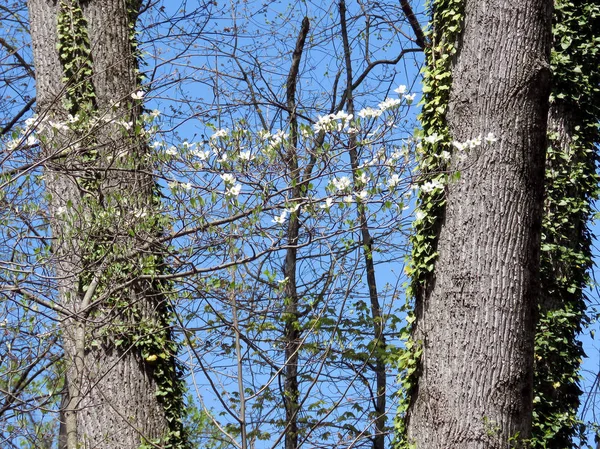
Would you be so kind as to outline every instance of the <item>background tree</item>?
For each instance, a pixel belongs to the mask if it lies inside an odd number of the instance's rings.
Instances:
[[[183,402],[174,342],[169,327],[169,308],[162,283],[153,277],[165,271],[162,251],[156,242],[162,224],[154,212],[155,183],[144,158],[148,147],[141,136],[139,83],[134,29],[140,3],[94,1],[81,3],[69,0],[56,3],[33,1],[28,3],[36,78],[38,125],[44,168],[44,179],[53,242],[50,254],[60,305],[65,376],[64,429],[61,444],[68,449],[74,449],[83,445],[101,448],[137,448],[148,442],[174,447],[186,447],[186,438],[181,423]]]
[[[600,7],[592,2],[578,1],[556,1],[554,9],[552,67],[553,79],[548,122],[549,144],[546,163],[545,208],[542,237],[540,314],[536,332],[536,354],[535,358],[533,447],[572,447],[575,436],[580,436],[582,423],[577,417],[581,396],[580,364],[585,354],[578,337],[590,319],[586,289],[591,285],[590,274],[592,263],[592,239],[590,223],[593,213],[593,202],[597,197],[597,158],[600,80],[596,68],[599,49],[596,44],[600,27]]]

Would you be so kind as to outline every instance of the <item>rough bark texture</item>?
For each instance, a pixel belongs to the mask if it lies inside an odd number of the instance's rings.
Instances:
[[[547,0],[529,0],[520,2],[467,0],[464,5],[464,24],[452,70],[453,81],[447,118],[452,139],[461,142],[492,132],[499,140],[453,156],[451,170],[461,172],[460,180],[451,182],[446,189],[447,202],[439,233],[437,263],[421,297],[417,298],[417,319],[414,337],[422,347],[419,376],[407,417],[408,436],[418,449],[451,448],[497,448],[518,447],[520,439],[530,437],[531,424],[534,310],[537,288],[546,123],[548,109],[550,28],[552,3]]]
[[[136,240],[128,234],[133,211],[151,209],[153,180],[142,168],[111,171],[110,161],[144,152],[144,144],[132,144],[114,124],[108,124],[81,142],[92,142],[98,156],[90,163],[90,148],[73,149],[56,158],[61,148],[82,136],[64,131],[59,139],[49,139],[44,149],[49,160],[46,166],[46,185],[50,198],[51,223],[55,241],[56,272],[61,300],[73,313],[63,321],[63,334],[68,392],[68,406],[64,412],[67,436],[61,436],[61,445],[70,449],[80,448],[109,449],[137,449],[145,439],[161,439],[169,431],[164,409],[157,398],[152,366],[145,362],[139,350],[130,345],[121,348],[114,344],[113,321],[119,319],[122,327],[135,327],[142,318],[147,322],[154,320],[165,309],[161,297],[149,282],[132,280],[130,287],[114,294],[137,309],[137,318],[121,313],[115,303],[101,303],[89,308],[97,298],[93,290],[105,293],[116,285],[102,285],[102,279],[110,278],[101,260],[95,260],[90,248],[120,248],[125,252],[148,242],[148,236],[136,236]],[[80,3],[87,26],[93,63],[92,83],[95,94],[96,111],[135,121],[140,108],[131,100],[131,94],[138,89],[135,58],[132,54],[127,3],[121,0],[94,0]],[[54,120],[65,120],[69,112],[63,102],[65,91],[64,73],[57,50],[58,37],[57,20],[61,3],[49,0],[30,0],[28,4],[31,23],[31,34],[36,71],[38,113]],[[91,201],[99,208],[112,206],[109,199],[114,192],[119,192],[129,201],[122,208],[122,224],[106,232],[110,235],[96,235],[97,229],[91,224],[99,210],[87,205]],[[85,179],[94,181],[97,191],[85,192]],[[111,103],[118,101],[120,106],[111,108]],[[72,82],[90,82],[88,78]],[[112,278],[109,282],[124,280]],[[103,260],[112,260],[110,255]]]

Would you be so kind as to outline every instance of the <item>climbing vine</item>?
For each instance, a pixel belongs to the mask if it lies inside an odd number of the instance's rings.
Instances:
[[[463,12],[463,0],[434,0],[431,5],[431,21],[428,33],[429,41],[425,48],[426,63],[423,72],[423,108],[419,117],[422,127],[422,138],[418,150],[420,178],[415,227],[411,241],[412,245],[409,273],[411,280],[407,293],[407,319],[408,325],[404,332],[405,349],[400,358],[400,383],[399,406],[395,424],[396,430],[396,446],[400,448],[410,448],[411,444],[407,437],[407,415],[417,384],[420,357],[422,352],[419,342],[414,340],[412,336],[414,324],[417,318],[412,308],[418,309],[428,287],[428,279],[433,271],[437,253],[437,244],[439,225],[445,206],[444,187],[450,179],[447,169],[454,148],[452,144],[446,119],[452,80],[451,71],[451,64],[456,51],[456,43],[462,28]]]
[[[535,345],[534,403],[532,447],[571,447],[575,436],[583,437],[583,423],[576,417],[580,401],[579,368],[584,352],[577,337],[587,322],[585,289],[590,283],[589,270],[592,266],[591,235],[588,225],[593,213],[593,201],[598,198],[597,147],[599,141],[598,126],[600,119],[600,77],[597,66],[600,55],[600,6],[594,2],[575,0],[556,0],[553,27],[554,45],[552,56],[553,88],[551,98],[549,145],[547,152],[545,213],[543,223],[541,269],[541,295]]]
[[[138,89],[128,99],[122,99],[125,107],[115,104],[110,111],[98,111],[93,81],[93,65],[86,22],[80,2],[76,0],[61,0],[58,18],[58,49],[66,90],[63,104],[69,115],[66,126],[81,140],[83,148],[72,172],[82,193],[80,204],[67,204],[67,211],[60,211],[63,221],[73,220],[70,227],[74,239],[80,231],[75,222],[76,217],[86,217],[86,239],[81,239],[83,268],[79,289],[83,297],[98,277],[94,293],[95,300],[101,299],[102,307],[95,307],[91,313],[97,318],[108,313],[110,325],[86,334],[87,350],[101,346],[127,351],[135,349],[145,370],[152,376],[156,385],[156,396],[164,411],[168,432],[158,441],[142,441],[140,448],[161,446],[170,449],[186,449],[190,447],[188,435],[183,423],[186,408],[184,403],[185,385],[183,380],[184,368],[176,357],[179,347],[171,332],[175,312],[169,303],[170,283],[153,278],[168,273],[163,246],[155,244],[166,224],[158,212],[160,205],[159,187],[154,185],[149,199],[143,188],[124,194],[108,170],[100,169],[109,165],[133,174],[131,180],[137,183],[135,174],[141,170],[139,152],[147,152],[144,117],[141,113],[142,92],[140,88],[142,77],[139,71],[140,59],[135,28],[140,2],[136,0],[128,1],[129,37]],[[118,136],[121,149],[98,151],[95,136],[101,126]],[[131,296],[145,298],[135,306],[131,304]],[[139,241],[149,246],[143,251],[138,250]],[[111,117],[111,123],[100,124],[106,116]],[[126,115],[120,119],[113,116]]]
[[[63,101],[66,110],[75,117],[80,112],[87,114],[92,113],[95,107],[95,93],[91,79],[93,72],[93,64],[91,56],[90,45],[87,29],[87,23],[83,15],[82,9],[77,0],[61,0],[59,5],[60,11],[58,16],[57,27],[59,37],[58,42],[58,52],[63,71],[63,80],[66,86],[66,94]]]

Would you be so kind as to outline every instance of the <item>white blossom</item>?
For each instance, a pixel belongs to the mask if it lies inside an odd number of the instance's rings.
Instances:
[[[171,146],[164,152],[168,155],[171,156],[176,156],[178,153],[177,149],[175,146]]]
[[[423,138],[424,141],[431,144],[434,144],[441,140],[443,138],[436,133],[434,133],[430,135]]]
[[[393,188],[397,186],[400,182],[401,180],[399,175],[398,174],[394,174],[388,179],[387,184],[389,188]]]
[[[401,100],[399,99],[385,98],[387,99],[383,102],[379,103],[379,108],[383,111],[390,109],[396,108],[401,104]]]
[[[285,210],[289,213],[291,214],[295,212],[300,208],[300,204],[296,204],[298,203],[291,205],[287,207],[286,208]]]
[[[235,184],[235,185],[231,187],[226,190],[225,195],[229,197],[236,197],[240,194],[242,186],[240,185],[242,184]]]
[[[37,116],[33,116],[25,120],[25,127],[28,129],[34,127],[35,124],[37,120]]]
[[[275,133],[275,134],[270,136],[271,144],[275,145],[279,144],[285,139],[288,137],[288,134],[283,132],[284,131],[280,130]]]
[[[367,190],[363,190],[356,194],[357,201],[364,202],[367,200],[368,196],[368,192]]]
[[[343,200],[344,202],[350,204],[354,202],[354,199],[352,195],[348,195],[343,198]]]
[[[364,119],[365,118],[376,118],[380,116],[384,112],[380,109],[376,109],[369,107],[367,107],[358,112],[358,116]]]
[[[401,152],[396,150],[390,156],[390,157],[392,161],[401,159],[405,155]]]
[[[480,136],[477,137],[472,139],[467,142],[469,147],[470,148],[472,149],[476,147],[481,145],[482,141]]]
[[[449,161],[451,157],[451,153],[445,150],[439,154],[439,158],[445,161]]]
[[[220,175],[221,179],[226,183],[224,184],[233,185],[236,181],[236,179],[234,175],[227,173]]]
[[[288,212],[287,210],[283,210],[280,215],[280,216],[274,218],[272,221],[273,222],[277,224],[282,224],[286,222]]]
[[[415,219],[418,221],[420,221],[424,219],[426,215],[423,211],[419,210],[416,210],[415,213]]]
[[[229,132],[229,130],[225,128],[224,129],[220,129],[215,132],[211,137],[212,140],[228,136]]]
[[[325,204],[321,204],[320,207],[320,208],[324,209],[328,209],[332,206],[333,202],[333,198],[329,197],[325,199]]]
[[[493,133],[489,132],[485,138],[485,142],[490,144],[495,142],[498,140]]]
[[[144,96],[144,92],[140,90],[131,94],[131,98],[135,100],[142,100]]]
[[[245,150],[247,151],[241,151],[239,156],[241,160],[248,161],[250,161],[254,159],[254,157],[249,150]]]
[[[5,151],[10,152],[16,149],[19,145],[20,140],[18,139],[12,139],[6,142],[6,147]]]
[[[333,179],[332,182],[335,187],[338,191],[342,191],[348,188],[351,184],[351,182],[349,178],[344,176],[345,177],[337,178]]]
[[[404,95],[407,89],[407,86],[403,85],[400,85],[398,88],[394,89],[394,92],[398,94],[400,96]]]
[[[444,184],[438,180],[434,180],[423,183],[420,187],[422,191],[427,193],[432,192],[436,190],[442,189],[444,188]]]
[[[300,135],[301,133],[302,137],[307,138],[313,135],[313,131],[309,128],[303,127],[300,130]]]
[[[204,151],[200,150],[193,150],[192,153],[195,156],[204,161],[208,159],[210,155],[210,153],[208,150]]]
[[[415,100],[416,97],[416,94],[412,93],[414,94],[410,94],[404,95],[404,97],[409,105],[411,103]]]
[[[468,144],[459,142],[457,141],[453,141],[452,144],[458,151],[462,151],[467,148]]]
[[[258,135],[259,139],[264,140],[262,141],[270,139],[271,135],[269,131],[265,130],[260,130],[258,133]]]
[[[346,123],[353,119],[353,114],[349,114],[344,111],[339,111],[335,114],[329,114],[322,116],[318,116],[317,121],[313,126],[313,128],[316,132],[327,131],[331,131],[335,130],[340,131],[343,129],[342,123]],[[338,120],[342,122],[338,124]]]
[[[348,121],[352,120],[353,116],[352,114],[348,114],[344,111],[338,111],[336,114],[332,115],[332,118],[336,120]]]
[[[70,128],[64,123],[60,122],[55,122],[51,120],[49,120],[48,123],[49,126],[55,130],[62,131],[69,131]]]
[[[362,172],[360,176],[359,175],[358,180],[362,185],[367,184],[370,180],[370,176],[369,178],[365,172]]]
[[[317,117],[317,121],[313,126],[313,127],[316,132],[327,131],[331,129],[331,125],[334,121],[333,114],[328,114],[326,115]]]

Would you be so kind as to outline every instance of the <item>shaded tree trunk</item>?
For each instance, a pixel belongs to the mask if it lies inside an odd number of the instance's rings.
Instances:
[[[593,215],[593,202],[597,197],[598,176],[596,169],[598,160],[597,145],[600,140],[597,124],[600,119],[600,75],[597,69],[597,42],[600,31],[600,9],[594,1],[581,0],[572,2],[556,0],[554,15],[554,44],[552,61],[553,79],[551,104],[548,121],[549,144],[546,163],[546,181],[541,264],[541,287],[536,339],[534,390],[534,427],[531,447],[571,447],[580,429],[577,415],[580,403],[579,367],[584,354],[581,342],[577,338],[586,322],[586,288],[590,282],[589,271],[592,265],[592,240],[589,223]]]
[[[45,138],[42,143],[45,159],[45,180],[49,199],[50,219],[54,240],[55,271],[60,299],[71,313],[63,319],[63,340],[68,391],[62,415],[60,445],[69,449],[84,447],[136,449],[145,441],[166,443],[182,425],[172,418],[181,410],[165,412],[166,400],[176,409],[183,404],[175,375],[178,371],[174,357],[175,346],[168,330],[168,311],[161,285],[143,274],[160,274],[163,254],[152,242],[158,234],[153,191],[155,187],[146,156],[147,148],[139,133],[134,132],[141,110],[140,101],[131,97],[140,88],[132,33],[136,14],[136,3],[118,0],[64,1],[32,0],[28,3],[36,73],[38,114],[45,119]],[[166,381],[175,388],[169,400],[158,394]]]
[[[518,446],[520,440],[530,437],[531,427],[534,310],[537,292],[546,123],[548,109],[550,29],[552,4],[547,0],[529,0],[517,3],[498,0],[480,2],[468,0],[464,2],[464,18],[451,68],[452,82],[446,119],[452,141],[464,142],[493,132],[498,140],[453,153],[449,172],[460,172],[460,179],[449,182],[445,189],[445,205],[440,215],[435,268],[417,293],[415,338],[422,351],[418,375],[407,415],[408,439],[419,448],[502,448]],[[445,12],[434,5],[434,20],[442,20]]]

